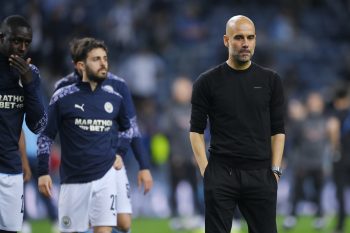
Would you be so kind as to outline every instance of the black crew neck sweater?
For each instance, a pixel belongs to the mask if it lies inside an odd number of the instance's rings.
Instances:
[[[194,83],[191,104],[192,102],[191,125],[190,131],[203,134],[209,118],[211,139],[209,149],[210,155],[220,158],[225,158],[232,162],[234,166],[245,168],[252,168],[267,167],[271,165],[271,136],[280,133],[284,134],[284,98],[281,80],[276,72],[262,67],[253,62],[249,68],[244,70],[237,70],[233,69],[225,62],[201,74]]]

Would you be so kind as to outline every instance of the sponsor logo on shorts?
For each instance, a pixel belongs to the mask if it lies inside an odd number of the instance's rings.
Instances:
[[[66,216],[63,216],[62,219],[62,223],[63,227],[68,228],[71,226],[71,221],[70,217]]]
[[[126,186],[127,194],[128,199],[130,199],[131,195],[130,194],[130,186],[127,182]]]

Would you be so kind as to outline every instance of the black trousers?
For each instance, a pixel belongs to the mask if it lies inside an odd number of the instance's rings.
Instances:
[[[205,233],[229,233],[231,229],[234,210],[238,206],[248,225],[249,233],[277,233],[276,218],[277,182],[275,177],[270,168],[254,170],[242,170],[233,168],[217,159],[210,157],[208,166],[205,171],[204,178],[205,212]]]

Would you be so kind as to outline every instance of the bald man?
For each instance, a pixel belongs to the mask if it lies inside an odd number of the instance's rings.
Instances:
[[[226,25],[226,33],[223,37],[224,44],[228,49],[228,59],[221,64],[201,74],[193,84],[190,136],[193,151],[201,174],[204,178],[205,210],[205,233],[230,233],[234,209],[238,206],[247,222],[250,233],[277,233],[276,214],[277,182],[282,173],[281,164],[285,138],[284,121],[283,117],[284,99],[281,80],[277,73],[269,69],[264,68],[251,61],[256,43],[256,35],[254,23],[247,17],[239,15],[229,19]],[[211,138],[209,149],[209,160],[207,159],[203,134],[207,124],[209,118]]]
[[[20,231],[22,227],[24,202],[23,193],[23,171],[28,174],[29,168],[28,163],[22,163],[18,146],[20,138],[22,124],[25,114],[25,120],[28,127],[33,133],[39,133],[46,127],[47,117],[42,101],[40,91],[40,76],[38,68],[30,64],[30,59],[25,58],[32,40],[32,30],[26,19],[18,15],[12,15],[3,20],[0,27],[0,143],[0,233],[7,232],[15,232]],[[27,160],[24,154],[22,160]]]

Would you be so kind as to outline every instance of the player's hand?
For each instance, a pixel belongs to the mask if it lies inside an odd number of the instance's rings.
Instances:
[[[120,170],[123,166],[123,161],[121,156],[120,155],[116,155],[116,158],[114,163],[113,166],[116,170]]]
[[[142,189],[142,183],[144,187],[144,195],[148,193],[151,189],[153,185],[153,179],[149,169],[142,169],[144,170],[140,170],[138,174],[138,185],[139,189]]]
[[[51,191],[52,187],[52,181],[50,175],[43,175],[38,178],[38,184],[39,192],[43,194],[43,195],[47,197],[51,197],[52,195]]]
[[[277,183],[278,183],[280,178],[277,174],[273,173],[276,179]]]
[[[31,61],[31,58],[29,58],[26,60],[25,60],[21,57],[17,55],[11,55],[9,59],[10,65],[11,66],[15,68],[20,74],[22,83],[27,84],[31,82],[32,80],[32,73],[31,69],[29,65]]]
[[[24,182],[28,182],[31,178],[32,177],[32,173],[28,162],[24,162],[22,161],[23,177]]]
[[[200,173],[203,178],[204,176],[204,174],[206,169],[208,165],[208,163],[206,163],[205,167],[203,167],[199,166]]]

